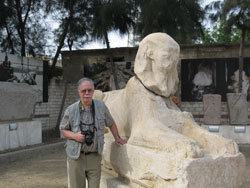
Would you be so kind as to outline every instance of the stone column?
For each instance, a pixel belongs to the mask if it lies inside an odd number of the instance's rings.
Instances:
[[[221,96],[217,94],[206,94],[204,95],[203,95],[204,113],[204,124],[213,125],[219,125],[221,122]]]
[[[249,123],[248,116],[248,108],[247,99],[247,95],[243,93],[228,93],[227,96],[227,100],[229,112],[230,118],[230,123],[234,125],[245,125]]]

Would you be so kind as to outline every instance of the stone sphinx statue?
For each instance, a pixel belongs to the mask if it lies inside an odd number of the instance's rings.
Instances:
[[[116,123],[119,130],[120,136],[127,139],[127,144],[120,147],[115,147],[111,133],[105,134],[105,144],[103,158],[103,166],[111,172],[115,172],[125,179],[130,187],[171,188],[231,188],[236,187],[240,184],[245,165],[245,158],[238,150],[237,144],[231,140],[226,139],[211,133],[200,127],[193,119],[190,113],[180,111],[178,107],[172,102],[171,97],[177,90],[178,80],[177,65],[179,61],[179,55],[180,47],[171,37],[163,33],[155,33],[149,35],[142,40],[137,53],[134,68],[136,76],[131,78],[124,89],[104,93],[100,91],[96,91],[94,97],[105,101]]]

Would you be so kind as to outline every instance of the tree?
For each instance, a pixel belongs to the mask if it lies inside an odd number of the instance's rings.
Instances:
[[[244,46],[245,40],[247,33],[249,33],[250,29],[250,0],[233,0],[235,1],[229,0],[225,0],[223,1],[216,1],[207,6],[207,10],[215,10],[218,12],[210,14],[210,18],[214,21],[221,20],[225,23],[225,25],[224,29],[225,33],[230,33],[233,29],[238,28],[241,32],[240,42],[239,61],[239,91],[241,94],[242,90],[242,79],[243,65],[244,53],[243,55],[244,50]]]
[[[12,13],[5,19],[3,23],[5,31],[2,30],[2,37],[1,35],[2,43],[2,47],[6,50],[11,49],[11,53],[19,53],[23,56],[27,56],[26,55],[28,51],[27,48],[32,48],[33,51],[37,51],[41,52],[42,49],[46,42],[44,39],[45,34],[43,33],[47,30],[43,26],[41,19],[42,16],[41,11],[45,5],[43,1],[29,0],[8,0],[3,2],[4,6]]]
[[[52,78],[56,63],[62,48],[65,46],[65,41],[67,41],[68,46],[71,51],[76,42],[81,44],[85,42],[87,38],[88,24],[90,18],[88,1],[78,0],[68,0],[56,1],[48,0],[48,13],[52,13],[54,21],[55,21],[60,23],[58,29],[56,29],[54,33],[55,35],[55,41],[57,45],[57,49],[49,72],[49,79]],[[59,128],[60,121],[66,96],[67,90],[67,80],[65,83],[65,88],[62,101],[60,110],[58,116],[55,131],[58,137],[60,135]]]
[[[167,33],[174,38],[177,42],[182,43],[195,43],[203,34],[202,22],[204,17],[204,10],[200,7],[199,0],[177,0],[179,1],[173,0],[140,0],[139,4],[141,12],[139,16],[137,25],[136,32],[142,39],[147,35],[154,32],[162,32]]]
[[[121,33],[119,34],[124,34],[128,33],[130,28],[131,28],[134,23],[132,17],[131,19],[132,10],[132,6],[131,1],[121,0],[93,0],[91,8],[93,16],[92,26],[91,27],[92,29],[91,36],[95,39],[104,41],[106,44],[110,59],[111,65],[112,73],[114,77],[115,85],[116,89],[119,89],[116,71],[115,69],[115,65],[113,61],[113,56],[112,52],[110,48],[110,44],[108,34],[111,31],[118,31]]]
[[[17,53],[23,56],[26,56],[27,52],[31,51],[39,53],[43,51],[43,47],[46,42],[44,39],[46,30],[43,26],[41,17],[43,16],[39,10],[45,5],[37,1],[30,1],[10,0],[8,1],[4,1],[4,4],[11,14],[2,22],[4,26],[1,31],[2,35],[1,36],[1,45],[4,51],[10,51],[14,54]]]
[[[86,0],[65,0],[61,1],[53,0],[55,1],[49,0],[48,1],[48,11],[49,13],[53,13],[54,17],[54,21],[61,23],[60,24],[58,28],[55,32],[56,39],[55,41],[57,44],[57,49],[53,59],[53,61],[49,74],[49,78],[50,80],[53,76],[53,72],[62,48],[63,48],[65,44],[66,39],[70,50],[72,49],[74,42],[82,38],[87,35],[89,16],[90,16],[88,10],[88,3],[90,3]],[[80,40],[82,43],[86,40]]]

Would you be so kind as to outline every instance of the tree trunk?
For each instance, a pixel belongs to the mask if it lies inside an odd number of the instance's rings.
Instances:
[[[48,75],[49,79],[50,80],[51,80],[53,76],[52,77],[55,68],[56,62],[57,64],[57,60],[59,56],[59,55],[64,44],[64,41],[65,37],[62,38],[64,39],[61,39],[55,55],[53,59],[52,65],[50,70],[49,73],[49,77]]]
[[[115,66],[113,59],[113,55],[112,52],[110,48],[108,36],[107,32],[105,32],[105,39],[106,43],[109,56],[111,64],[111,70],[114,77],[115,87],[116,90],[119,89],[118,81],[117,76],[117,74]]]
[[[4,22],[7,34],[7,37],[9,45],[11,49],[11,54],[15,54],[15,50],[14,49],[12,37],[11,32],[10,32],[6,21]]]
[[[69,25],[73,17],[73,4],[70,9],[70,15],[65,26],[65,28],[62,35],[61,36],[59,41],[59,45],[56,52],[55,57],[53,59],[52,65],[50,70],[49,73],[49,79],[50,81],[53,76],[53,72],[58,58],[62,48],[64,44],[65,39],[68,32]]]
[[[20,0],[16,0],[15,3],[16,1],[16,7],[18,20],[18,24],[17,28],[18,34],[21,40],[21,54],[22,56],[26,56],[26,49],[25,32],[25,28],[29,13],[31,9],[32,4],[32,0],[29,0],[27,3],[27,10],[23,19],[22,14],[22,9]]]
[[[242,77],[243,72],[244,58],[244,46],[245,34],[245,30],[243,27],[241,35],[240,47],[239,58],[239,91],[237,92],[242,93],[242,80],[243,82]]]
[[[26,57],[26,49],[25,36],[23,35],[25,35],[24,31],[24,27],[23,30],[21,32],[21,55],[24,57]]]
[[[75,41],[71,40],[68,38],[67,43],[68,43],[69,51],[72,51],[73,42]]]
[[[60,137],[60,131],[59,129],[61,117],[63,110],[67,94],[67,88],[68,84],[66,80],[65,85],[63,97],[61,103],[60,110],[58,116],[56,125],[55,130],[56,136]]]

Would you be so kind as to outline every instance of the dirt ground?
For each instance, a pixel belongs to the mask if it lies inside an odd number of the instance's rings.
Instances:
[[[13,162],[9,164],[0,164],[0,188],[67,188],[66,162],[66,155],[63,147],[61,150],[44,155],[35,157],[31,159]],[[243,152],[247,160],[247,168],[245,173],[244,182],[239,188],[250,188],[250,149]]]
[[[0,188],[67,188],[66,160],[66,155],[64,149],[61,149],[56,152],[52,153],[26,160],[21,161],[17,161],[10,164],[0,164]]]

